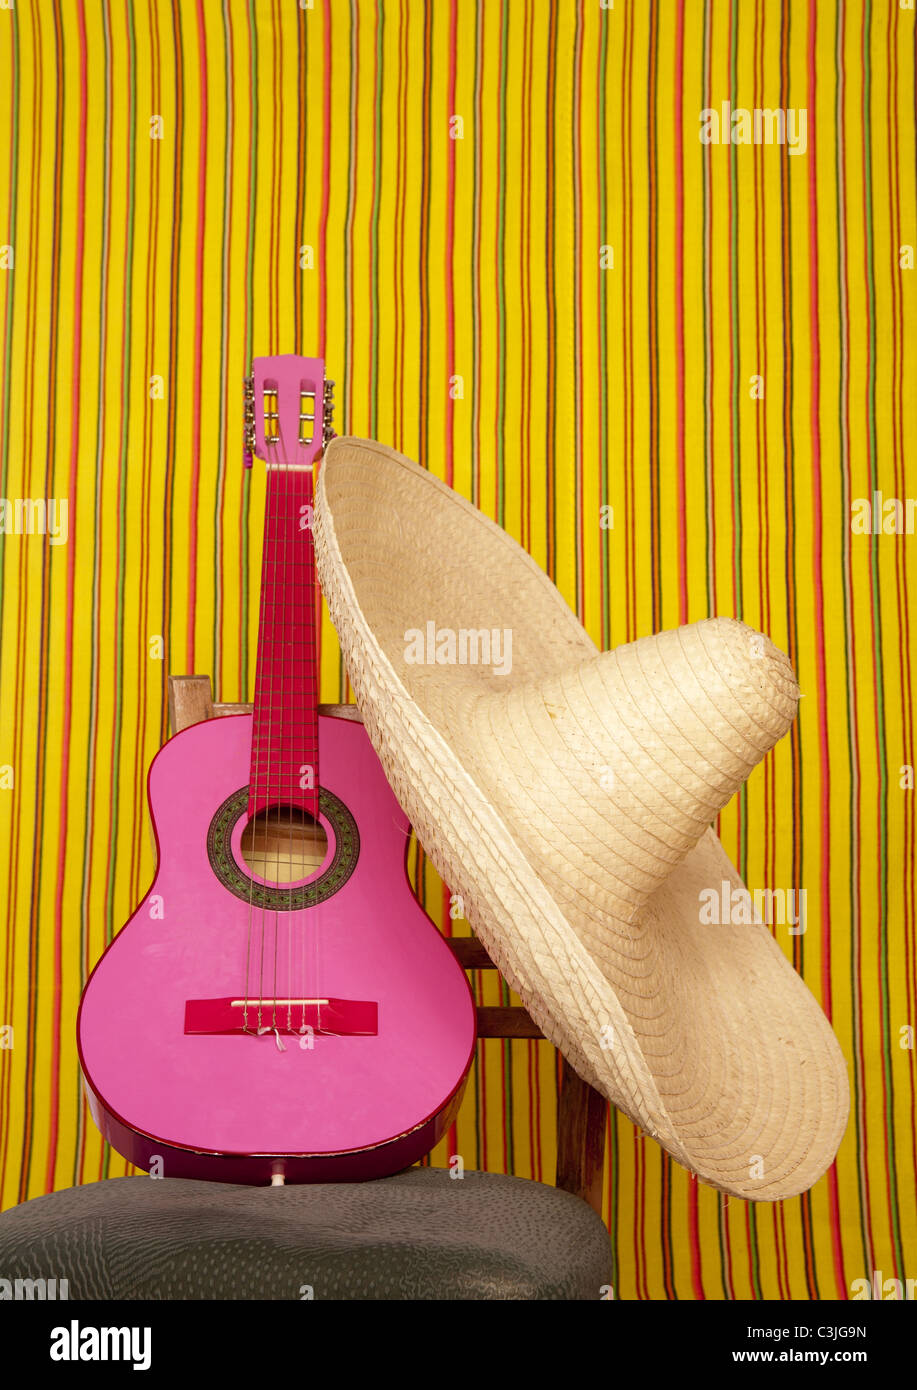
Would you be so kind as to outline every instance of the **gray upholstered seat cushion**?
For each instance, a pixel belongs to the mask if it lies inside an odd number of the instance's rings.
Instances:
[[[97,1182],[40,1197],[0,1214],[0,1273],[5,1278],[66,1278],[70,1299],[297,1299],[310,1296],[319,1299],[599,1299],[611,1278],[611,1245],[604,1224],[586,1203],[564,1192],[523,1179],[472,1171],[454,1180],[446,1170],[418,1168],[376,1182],[263,1188],[142,1176]]]

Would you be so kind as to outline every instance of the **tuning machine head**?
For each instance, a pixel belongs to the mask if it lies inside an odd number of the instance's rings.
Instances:
[[[251,468],[253,464],[253,457],[255,446],[255,398],[254,375],[243,376],[243,393],[244,411],[243,434],[243,460],[245,468]]]
[[[323,401],[323,445],[327,445],[336,436],[332,426],[334,411],[334,390],[335,382],[331,379],[326,379],[324,384]]]

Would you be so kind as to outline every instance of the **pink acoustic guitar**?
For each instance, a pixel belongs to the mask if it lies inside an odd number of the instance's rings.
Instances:
[[[413,897],[405,871],[408,826],[361,724],[317,713],[316,594],[311,526],[312,468],[331,426],[323,362],[286,355],[257,360],[246,384],[246,445],[266,462],[267,495],[254,713],[204,720],[170,738],[150,767],[148,791],[158,846],[157,874],[145,900],[105,952],[84,990],[78,1018],[78,1049],[93,1118],[106,1139],[133,1164],[168,1175],[248,1183],[352,1180],[387,1175],[407,1166],[432,1149],[455,1116],[474,1051],[475,1013],[467,981],[449,947]]]

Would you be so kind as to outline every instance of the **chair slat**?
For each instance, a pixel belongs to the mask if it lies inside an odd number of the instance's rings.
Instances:
[[[496,970],[496,966],[483,946],[474,936],[467,937],[455,937],[447,938],[449,946],[464,969],[485,969]]]
[[[505,1038],[543,1038],[543,1034],[524,1008],[516,1006],[477,1006],[477,1028],[478,1036],[484,1038],[500,1037]]]

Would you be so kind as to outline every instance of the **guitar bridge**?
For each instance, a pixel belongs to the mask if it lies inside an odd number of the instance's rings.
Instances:
[[[333,998],[270,998],[224,998],[186,1000],[184,1034],[217,1035],[243,1033],[285,1033],[293,1035],[376,1036],[378,1032],[378,1006],[376,1002]]]

